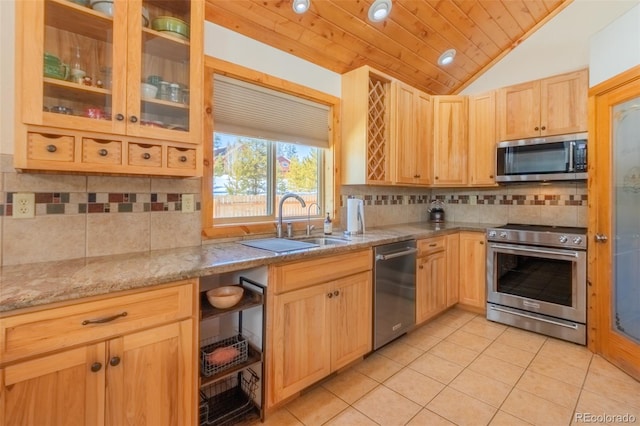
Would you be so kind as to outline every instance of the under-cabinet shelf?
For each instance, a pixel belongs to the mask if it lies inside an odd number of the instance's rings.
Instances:
[[[263,295],[243,286],[244,292],[242,299],[237,304],[230,308],[226,309],[219,309],[212,306],[211,305],[208,300],[205,292],[201,292],[201,301],[200,320],[204,320],[219,317],[230,313],[237,312],[259,306],[263,305]]]
[[[47,25],[55,25],[55,28],[105,42],[111,42],[113,26],[113,18],[99,12],[97,12],[88,7],[82,6],[67,0],[47,0],[45,13],[47,18]]]
[[[204,387],[225,377],[232,374],[245,369],[249,366],[258,362],[262,361],[262,353],[256,348],[252,344],[248,344],[248,355],[247,360],[230,368],[220,372],[211,376],[200,376],[200,387]]]

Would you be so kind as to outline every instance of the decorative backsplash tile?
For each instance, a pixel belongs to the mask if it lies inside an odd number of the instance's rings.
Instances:
[[[550,194],[546,195],[518,194],[489,194],[485,195],[465,194],[440,194],[432,196],[426,195],[378,195],[362,195],[357,197],[364,200],[364,206],[399,205],[428,204],[435,200],[443,201],[445,204],[468,205],[472,204],[483,205],[536,205],[559,206],[587,206],[587,194]],[[341,206],[346,205],[347,195],[341,198]]]

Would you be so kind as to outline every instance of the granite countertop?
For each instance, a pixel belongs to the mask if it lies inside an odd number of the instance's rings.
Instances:
[[[337,254],[410,238],[424,238],[438,234],[462,230],[483,231],[495,224],[445,222],[441,224],[425,223],[415,223],[386,226],[367,230],[365,234],[352,236],[347,244],[323,246],[292,252],[279,253],[248,247],[237,242],[206,243],[201,246],[149,252],[10,266],[0,268],[0,315],[10,315],[16,310],[144,287],[185,279],[240,270],[287,261],[309,258],[320,255]],[[338,232],[332,236],[342,236]]]

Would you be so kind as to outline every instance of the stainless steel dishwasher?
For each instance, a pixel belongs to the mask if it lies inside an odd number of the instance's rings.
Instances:
[[[416,257],[416,240],[408,240],[374,247],[374,298],[373,345],[374,351],[407,332],[415,323]]]

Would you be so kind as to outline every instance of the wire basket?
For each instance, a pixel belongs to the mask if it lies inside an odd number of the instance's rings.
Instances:
[[[203,375],[207,377],[211,376],[247,361],[248,357],[248,341],[239,334],[216,342],[215,338],[203,341],[200,349],[201,355],[201,371]],[[220,348],[227,348],[236,352],[236,355],[231,359],[218,362],[209,359],[208,355]]]
[[[200,390],[200,396],[199,415],[200,425],[211,425],[220,426],[235,423],[258,409],[254,401],[259,379],[255,372],[249,369],[229,377],[214,383]]]

